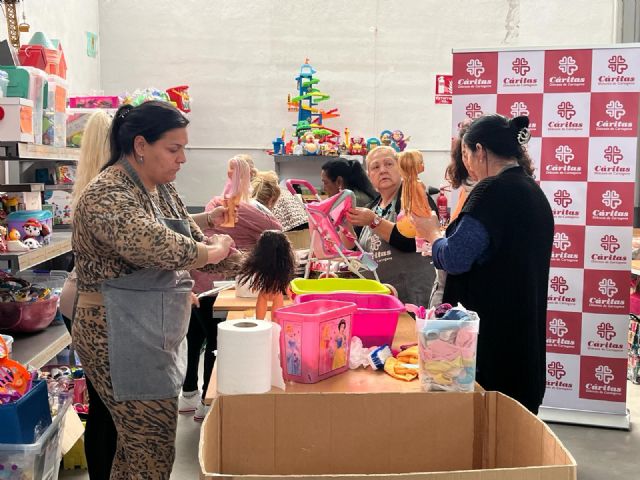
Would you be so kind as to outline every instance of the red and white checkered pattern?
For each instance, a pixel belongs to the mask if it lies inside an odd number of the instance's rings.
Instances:
[[[495,112],[511,117],[523,114],[530,116],[532,137],[527,148],[536,168],[536,178],[549,200],[556,222],[549,283],[547,326],[547,388],[544,405],[612,413],[624,413],[626,409],[626,336],[629,306],[629,284],[640,91],[640,48],[622,48],[476,52],[455,53],[453,61],[453,135],[464,118]]]

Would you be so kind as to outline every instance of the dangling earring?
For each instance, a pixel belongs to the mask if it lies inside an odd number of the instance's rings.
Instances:
[[[145,157],[141,156],[135,160],[140,164],[143,164],[144,162],[144,158]]]

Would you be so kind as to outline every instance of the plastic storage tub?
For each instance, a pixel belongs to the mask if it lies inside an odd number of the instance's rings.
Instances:
[[[66,401],[63,405],[54,420],[35,443],[25,444],[0,444],[0,474],[4,471],[9,473],[9,478],[36,480],[57,480],[61,461],[61,445],[63,420],[70,402]]]
[[[284,379],[303,383],[314,383],[346,371],[348,366],[353,314],[357,308],[354,303],[323,299],[295,304],[278,309],[275,313],[275,318],[280,324],[282,328],[280,339],[281,362]]]
[[[380,294],[389,294],[391,293],[389,288],[374,280],[364,279],[356,279],[334,278],[312,279],[297,278],[291,281],[290,287],[293,294],[298,295],[314,293],[345,292],[371,293]]]
[[[345,292],[336,292],[320,294],[307,294],[298,296],[295,300],[296,304],[316,300],[334,300],[356,303],[357,309],[353,316],[353,322],[352,335],[360,338],[365,347],[380,346],[387,344],[391,346],[394,338],[399,316],[406,309],[401,301],[392,295],[368,294]]]
[[[20,332],[27,333],[39,331],[48,327],[54,319],[56,315],[58,306],[58,296],[52,295],[49,299],[32,302],[0,302],[0,331]]]
[[[42,433],[52,422],[49,405],[46,381],[34,381],[33,387],[22,397],[16,401],[11,403],[0,405],[0,438],[0,443],[15,444],[33,443],[35,439],[39,437],[38,433]]]
[[[7,95],[7,89],[9,82],[9,76],[7,72],[3,70],[0,70],[0,97],[6,97]]]

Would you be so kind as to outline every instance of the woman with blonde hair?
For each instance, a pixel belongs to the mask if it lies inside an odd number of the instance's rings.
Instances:
[[[265,171],[263,172],[257,172],[251,181],[252,193],[252,199],[258,203],[257,207],[265,206],[270,212],[273,208],[281,195],[281,189],[278,183],[278,175],[273,171]]]
[[[90,381],[87,377],[86,382],[89,399],[89,407],[84,436],[85,453],[89,475],[92,480],[108,480],[117,444],[117,432],[110,413]],[[75,209],[80,195],[88,184],[98,175],[110,157],[109,136],[109,131],[112,119],[111,115],[102,110],[98,110],[90,116],[85,128],[82,139],[76,177],[71,196],[72,216]],[[70,331],[75,307],[77,291],[77,282],[76,273],[74,268],[65,282],[60,298],[60,310]]]
[[[80,156],[77,167],[76,177],[71,196],[72,200],[71,207],[73,212],[80,194],[86,186],[89,183],[95,178],[109,158],[110,150],[109,151],[108,133],[111,123],[112,118],[109,114],[102,110],[98,110],[89,118],[82,137],[80,152]]]

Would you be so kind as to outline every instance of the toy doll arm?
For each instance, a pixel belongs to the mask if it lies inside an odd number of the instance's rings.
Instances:
[[[261,291],[258,296],[256,303],[256,319],[264,320],[268,307],[268,294]]]

